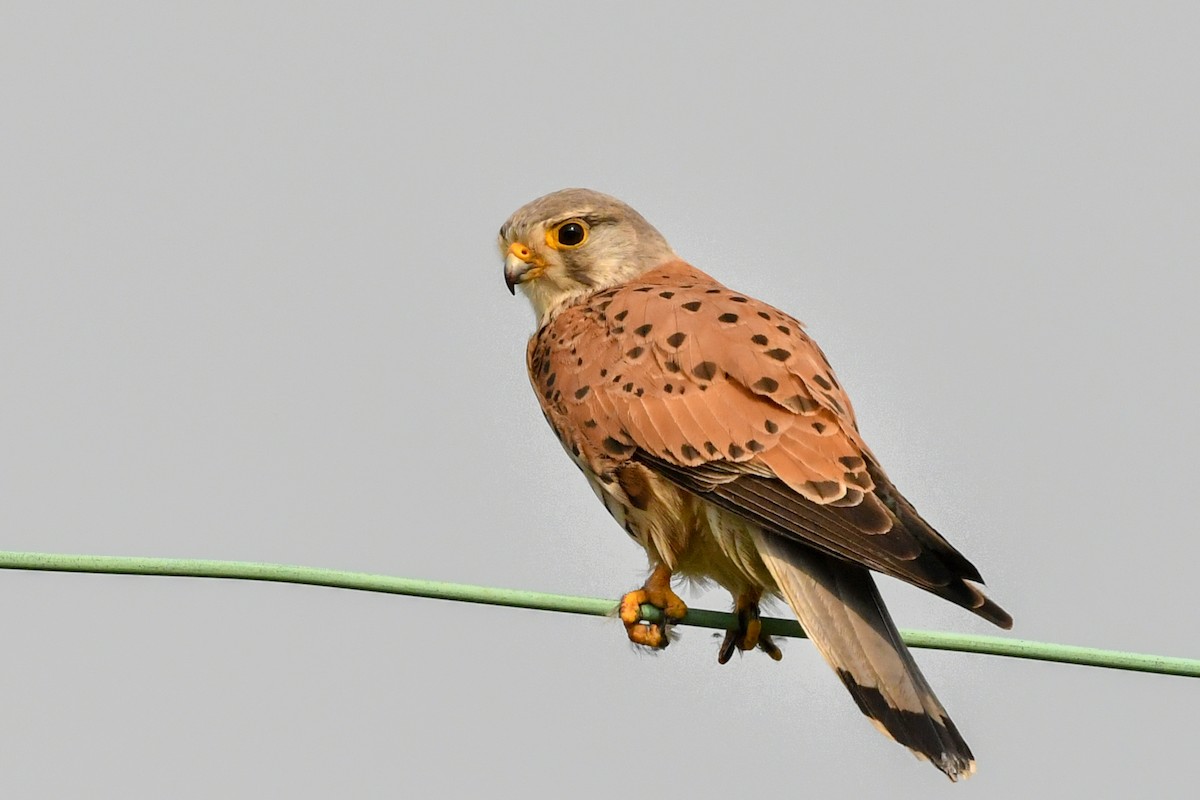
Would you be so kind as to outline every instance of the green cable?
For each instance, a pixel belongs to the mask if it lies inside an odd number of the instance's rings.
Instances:
[[[0,569],[237,579],[305,584],[483,604],[608,617],[615,612],[615,600],[550,594],[291,565],[227,561],[54,554],[0,551]],[[1200,659],[1159,656],[988,636],[929,631],[902,630],[904,641],[913,647],[975,653],[1200,678]],[[692,609],[680,624],[726,630],[737,626],[737,618],[731,613]],[[804,637],[804,632],[794,619],[762,618],[763,632],[773,636]],[[651,606],[642,606],[643,619],[653,622],[661,619],[659,610]]]

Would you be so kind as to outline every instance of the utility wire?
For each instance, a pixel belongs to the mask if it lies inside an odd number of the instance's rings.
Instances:
[[[228,561],[55,554],[0,551],[0,569],[216,578],[293,583],[596,616],[612,616],[616,607],[615,600],[550,594],[291,565]],[[911,647],[938,649],[1200,678],[1200,659],[1160,656],[989,636],[902,629],[903,640]],[[737,618],[731,613],[691,609],[679,624],[726,630],[737,627]],[[763,632],[773,636],[805,637],[804,631],[794,619],[762,618]],[[658,609],[645,604],[642,608],[643,619],[653,622],[662,620]]]

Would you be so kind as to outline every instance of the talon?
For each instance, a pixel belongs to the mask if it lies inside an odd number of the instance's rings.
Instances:
[[[735,611],[738,616],[738,627],[727,632],[718,652],[718,663],[724,664],[729,661],[735,650],[745,651],[760,648],[774,660],[779,661],[782,657],[782,653],[769,637],[763,634],[758,605],[760,593],[754,590],[738,596],[735,602]]]
[[[664,649],[668,646],[669,642],[661,626],[653,623],[637,624],[627,626],[627,635],[632,643],[656,649]]]
[[[718,664],[726,664],[730,660],[736,648],[737,636],[736,631],[727,631],[718,651]]]
[[[759,642],[759,648],[763,650],[770,658],[777,662],[782,660],[783,655],[780,649],[769,637],[764,635]]]
[[[684,618],[687,612],[687,605],[670,588],[671,571],[662,565],[658,565],[641,589],[626,593],[621,600],[618,613],[626,628],[628,637],[633,643],[657,649],[665,648],[670,643],[666,633],[669,625]],[[659,608],[663,615],[662,623],[643,622],[641,618],[641,607],[644,603]]]

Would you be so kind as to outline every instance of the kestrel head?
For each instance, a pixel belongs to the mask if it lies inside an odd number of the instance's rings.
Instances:
[[[541,197],[518,209],[500,228],[498,244],[505,261],[505,280],[511,292],[518,284],[531,301],[540,319],[576,296],[621,284],[646,271],[677,257],[661,234],[631,207],[613,197],[587,189],[565,189]]]

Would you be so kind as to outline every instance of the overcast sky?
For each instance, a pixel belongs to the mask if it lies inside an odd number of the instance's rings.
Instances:
[[[1200,257],[1200,12],[1194,4],[703,4],[565,3],[207,3],[3,4],[0,13],[0,541],[2,549],[272,561],[613,598],[641,583],[645,558],[601,508],[542,420],[522,362],[533,314],[504,288],[494,232],[516,206],[561,186],[589,186],[625,198],[698,267],[807,321],[855,402],[863,433],[902,490],[983,572],[992,595],[1015,616],[1014,637],[1200,657],[1194,578],[1200,547],[1195,521]],[[781,664],[754,653],[720,668],[712,633],[690,628],[662,655],[634,653],[617,621],[282,585],[135,577],[1,573],[0,790],[9,798],[227,796],[826,797],[1184,796],[1193,786],[1200,684],[1188,680],[921,650],[916,657],[978,758],[979,774],[959,787],[875,732],[807,641],[788,642]],[[882,581],[900,626],[992,633],[985,622],[917,590]],[[696,607],[727,608],[726,595],[689,592]]]

